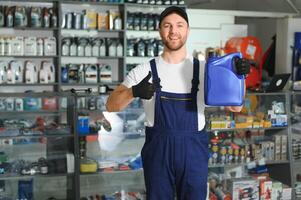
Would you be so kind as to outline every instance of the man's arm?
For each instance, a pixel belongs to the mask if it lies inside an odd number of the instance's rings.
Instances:
[[[106,106],[106,110],[109,112],[117,112],[122,110],[128,106],[133,100],[134,99],[132,91],[132,88],[128,88],[125,86],[121,84],[112,92],[107,101]]]

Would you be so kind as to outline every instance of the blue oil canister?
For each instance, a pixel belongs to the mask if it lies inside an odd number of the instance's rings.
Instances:
[[[220,57],[213,57],[209,58],[206,64],[205,69],[205,84],[204,82],[205,90],[205,104],[212,106],[239,106],[243,104],[244,96],[244,81],[245,77],[242,75],[237,75],[236,72],[235,66],[233,66],[233,59],[236,57],[242,58],[242,53],[233,53]]]

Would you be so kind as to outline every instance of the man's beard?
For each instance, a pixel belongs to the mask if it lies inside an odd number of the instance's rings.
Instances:
[[[180,49],[184,46],[185,42],[185,40],[179,40],[178,44],[175,46],[172,44],[172,41],[167,41],[166,39],[162,39],[163,44],[170,50],[175,51],[179,50]]]

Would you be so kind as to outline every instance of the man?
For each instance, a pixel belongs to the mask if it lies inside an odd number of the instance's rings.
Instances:
[[[189,33],[189,24],[187,14],[182,8],[172,6],[165,9],[160,16],[159,30],[160,36],[164,44],[164,50],[162,54],[149,62],[138,66],[131,71],[122,84],[114,90],[108,99],[106,106],[109,112],[119,111],[125,108],[136,97],[143,99],[144,107],[146,115],[146,140],[141,153],[143,164],[147,196],[147,200],[174,200],[175,192],[178,200],[202,200],[206,198],[208,165],[208,136],[203,129],[205,125],[204,106],[204,64],[188,55],[185,44]],[[239,74],[245,74],[248,70],[245,64],[239,60],[240,64],[237,70]],[[242,107],[230,107],[226,108],[231,111],[240,111]]]

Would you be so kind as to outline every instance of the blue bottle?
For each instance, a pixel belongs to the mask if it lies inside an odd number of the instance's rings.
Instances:
[[[213,57],[209,58],[206,64],[205,69],[205,84],[204,82],[205,90],[205,104],[212,106],[239,106],[243,104],[244,96],[244,85],[245,77],[242,75],[237,75],[233,59],[236,57],[242,58],[242,53],[233,53],[220,57]]]

